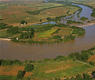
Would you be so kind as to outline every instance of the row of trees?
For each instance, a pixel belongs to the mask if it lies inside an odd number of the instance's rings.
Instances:
[[[95,10],[94,8],[91,16],[95,17]]]
[[[82,61],[86,62],[88,59],[93,53],[90,51],[82,51],[80,55],[80,53],[73,53],[68,56],[71,57],[73,59]]]
[[[0,60],[0,66],[4,66],[11,65],[22,65],[23,63],[21,61],[17,60],[11,61],[13,60]]]
[[[73,26],[71,28],[73,29],[72,34],[77,34],[79,36],[83,35],[84,33],[85,35],[85,30],[82,28],[77,27]]]
[[[15,34],[20,33],[19,27],[15,27],[11,26],[7,29],[7,32],[11,34]]]
[[[3,23],[0,23],[0,29],[3,29],[8,28],[8,25]]]
[[[33,37],[34,36],[34,32],[35,32],[33,28],[27,27],[29,28],[22,28],[18,27],[10,26],[7,30],[8,33],[12,35],[20,34],[20,36],[17,36],[21,39],[29,39]]]
[[[85,21],[89,19],[85,17],[80,17],[82,18],[79,20]]]
[[[91,74],[92,76],[89,75],[85,73],[81,75],[78,75],[74,77],[67,79],[64,80],[94,80],[95,76],[95,72],[94,70]]]
[[[34,32],[35,32],[33,28],[27,28],[29,29],[24,32],[21,32],[20,38],[23,39],[29,39],[33,38],[34,34]]]
[[[64,80],[94,80],[95,78],[95,71],[92,71],[91,75],[87,74],[88,73],[79,74],[73,77],[69,78],[64,78]],[[58,78],[53,79],[56,80],[63,80],[63,79],[56,77]]]
[[[74,40],[75,38],[76,37],[71,34],[64,37],[64,42],[71,41],[69,40]]]

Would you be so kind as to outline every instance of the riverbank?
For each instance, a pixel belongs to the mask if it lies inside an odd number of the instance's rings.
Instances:
[[[81,28],[90,26],[95,25],[95,23],[85,23],[87,24],[76,25],[77,27],[81,27]]]
[[[11,39],[5,38],[0,38],[0,40],[9,41],[11,41]]]

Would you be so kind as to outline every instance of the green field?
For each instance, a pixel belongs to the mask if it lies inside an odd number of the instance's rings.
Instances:
[[[57,77],[61,78],[59,77],[64,78],[64,76],[67,77],[71,76],[75,76],[75,75],[83,73],[90,70],[90,69],[94,68],[94,67],[88,64],[83,63],[79,61],[66,60],[62,61],[56,61],[50,60],[52,61],[49,61],[41,63],[37,63],[35,66],[35,68],[33,72],[34,72],[33,76],[34,80],[37,79],[43,80],[47,79],[50,80],[54,78],[59,78]]]

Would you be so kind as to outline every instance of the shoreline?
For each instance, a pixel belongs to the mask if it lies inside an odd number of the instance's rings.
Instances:
[[[5,38],[0,38],[0,40],[7,41],[11,41],[11,39]]]
[[[77,27],[81,27],[81,28],[85,27],[89,27],[90,26],[95,25],[95,23],[86,23],[88,24],[77,25]]]

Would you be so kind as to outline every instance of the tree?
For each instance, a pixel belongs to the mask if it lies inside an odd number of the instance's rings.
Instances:
[[[48,16],[47,21],[51,21],[52,19],[49,17]]]
[[[8,25],[3,23],[0,23],[0,29],[3,29],[8,28]]]
[[[23,20],[22,19],[21,24],[25,25],[23,24],[27,24],[27,21]]]
[[[25,70],[27,72],[32,72],[33,68],[34,70],[34,65],[32,64],[26,64],[25,67],[24,71]]]
[[[18,71],[17,78],[17,80],[19,79],[20,80],[24,77],[25,73],[25,71]]]
[[[12,34],[16,34],[19,33],[19,27],[16,27],[10,26],[10,28],[8,28],[7,32]]]
[[[95,9],[93,9],[93,11],[91,15],[91,16],[95,17]]]
[[[81,17],[81,20],[84,21],[88,20],[89,19],[85,17]]]
[[[20,38],[23,39],[31,39],[34,35],[34,31],[35,33],[34,29],[30,28],[29,27],[26,31],[21,33]]]
[[[42,22],[42,19],[40,19],[40,22]]]
[[[95,71],[93,71],[92,74],[93,78],[95,78]]]
[[[91,80],[91,78],[88,74],[84,73],[86,74],[83,74],[83,80]]]
[[[56,80],[62,80],[58,77],[56,78],[54,79]]]
[[[89,53],[85,52],[87,51],[82,51],[81,56],[80,56],[82,61],[87,61],[89,57]]]

